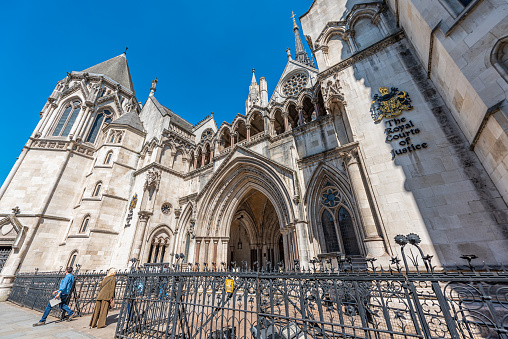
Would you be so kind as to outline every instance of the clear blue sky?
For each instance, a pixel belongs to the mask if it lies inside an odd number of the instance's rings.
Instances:
[[[128,45],[127,57],[138,100],[144,103],[149,93],[152,79],[156,76],[159,80],[156,96],[161,103],[192,123],[196,123],[213,111],[218,125],[224,121],[231,122],[236,113],[243,113],[251,77],[251,69],[255,68],[258,81],[261,76],[267,77],[270,96],[287,62],[285,49],[289,47],[294,51],[291,10],[299,17],[311,6],[313,0],[205,1],[172,1],[10,1],[2,3],[2,19],[0,23],[0,81],[1,114],[3,127],[0,140],[3,149],[0,169],[0,183],[5,179],[38,121],[40,112],[57,81],[65,77],[67,71],[80,71],[122,53]],[[308,47],[301,33],[304,46]]]

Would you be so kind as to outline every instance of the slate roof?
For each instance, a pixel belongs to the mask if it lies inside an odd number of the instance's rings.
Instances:
[[[102,74],[121,84],[121,85],[130,90],[135,94],[134,88],[131,76],[126,57],[126,56],[123,52],[122,54],[98,64],[94,66],[88,68],[82,71],[83,72],[99,74]]]
[[[142,123],[138,115],[135,111],[131,111],[131,112],[124,114],[117,119],[111,122],[111,125],[120,125],[129,126],[142,132],[144,132],[144,128]]]
[[[192,133],[193,125],[172,111],[158,102],[158,101],[154,96],[150,96],[149,99],[151,99],[154,104],[161,113],[163,116],[168,115],[170,116],[171,120],[172,123],[191,133]]]

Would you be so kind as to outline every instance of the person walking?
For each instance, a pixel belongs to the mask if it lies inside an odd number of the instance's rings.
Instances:
[[[73,312],[66,303],[71,291],[74,281],[74,277],[72,274],[73,268],[70,266],[66,268],[65,274],[66,273],[65,277],[61,281],[59,289],[51,293],[55,296],[54,299],[60,301],[59,307],[69,315],[68,320],[69,321],[77,315],[77,312]],[[51,300],[47,305],[42,317],[40,321],[32,325],[37,326],[45,325],[47,317],[52,309]]]
[[[99,291],[97,297],[96,302],[92,316],[89,324],[90,328],[94,327],[101,328],[105,327],[108,310],[114,306],[115,291],[116,285],[116,269],[110,268],[106,277],[101,282]]]

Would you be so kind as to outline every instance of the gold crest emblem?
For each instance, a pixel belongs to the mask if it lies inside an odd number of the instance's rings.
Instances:
[[[377,122],[381,121],[384,118],[382,117],[390,119],[399,115],[405,110],[412,110],[411,100],[408,94],[404,91],[400,91],[393,86],[389,92],[388,87],[380,87],[379,90],[380,94],[375,94],[371,103],[371,110],[370,108],[371,115],[374,121]]]
[[[136,206],[138,198],[137,197],[137,193],[135,193],[131,200],[129,207],[129,210],[133,210]]]

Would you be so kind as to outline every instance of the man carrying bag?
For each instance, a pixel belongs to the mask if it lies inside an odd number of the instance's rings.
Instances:
[[[73,268],[71,267],[67,267],[65,273],[66,273],[65,277],[61,280],[60,286],[58,290],[53,292],[54,298],[49,301],[47,305],[43,315],[40,321],[32,325],[37,326],[45,325],[47,316],[48,316],[52,308],[58,304],[61,309],[66,312],[69,316],[68,321],[69,321],[76,316],[76,312],[73,312],[66,303],[73,285],[74,279],[72,274]]]

